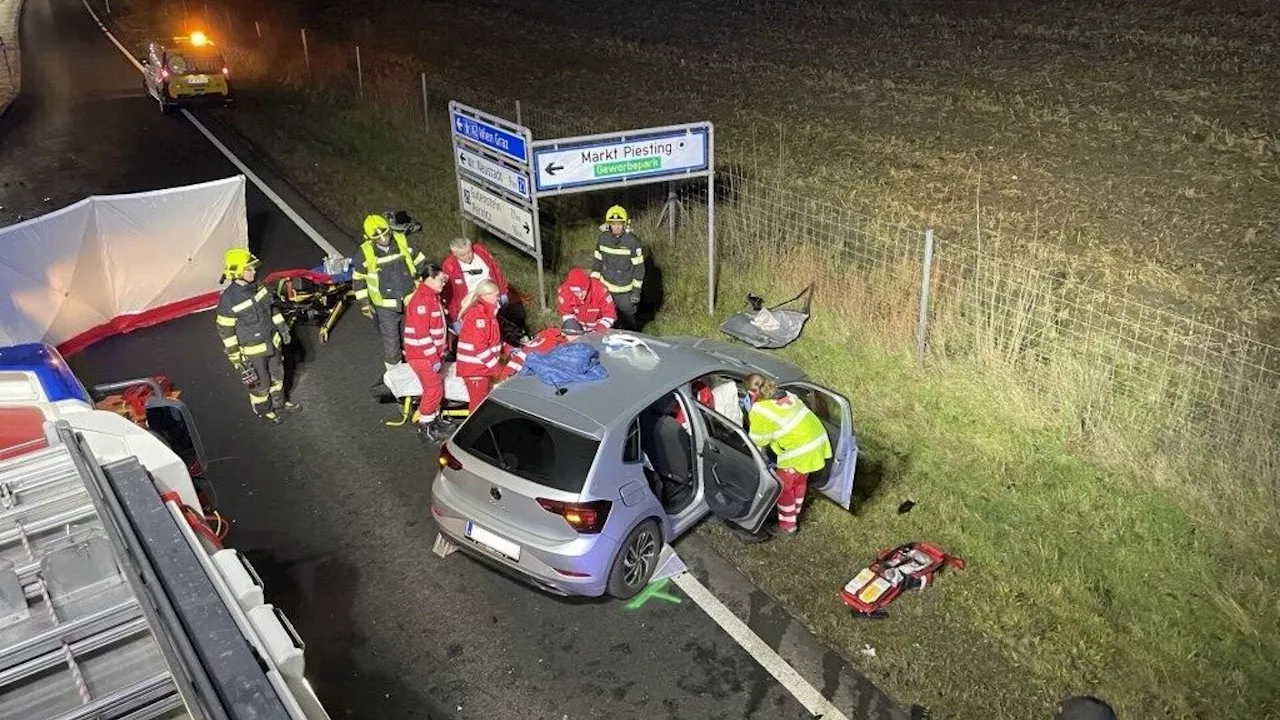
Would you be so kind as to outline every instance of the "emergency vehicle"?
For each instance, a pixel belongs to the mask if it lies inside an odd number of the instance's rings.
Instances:
[[[234,549],[221,547],[223,535],[192,479],[202,475],[207,458],[190,412],[160,378],[146,378],[87,389],[70,370],[56,349],[43,343],[0,347],[0,718],[39,720],[177,718],[243,720],[329,720],[304,674],[304,644],[282,611],[265,600],[263,585],[249,561]]]

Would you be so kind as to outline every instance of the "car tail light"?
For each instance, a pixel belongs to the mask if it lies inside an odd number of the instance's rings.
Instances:
[[[462,464],[449,452],[447,444],[441,446],[439,457],[439,464],[441,469],[448,468],[454,470],[462,470]]]
[[[611,507],[611,501],[604,500],[581,503],[569,503],[543,498],[536,498],[539,505],[549,512],[562,516],[568,524],[581,534],[595,534],[600,532],[604,525]]]
[[[225,66],[222,69],[222,74],[223,72],[224,76],[228,76],[229,74],[229,68]]]

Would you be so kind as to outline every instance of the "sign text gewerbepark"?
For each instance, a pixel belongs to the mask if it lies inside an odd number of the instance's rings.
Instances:
[[[705,174],[709,169],[709,123],[534,142],[533,159],[536,191],[541,195],[552,195],[564,192]]]

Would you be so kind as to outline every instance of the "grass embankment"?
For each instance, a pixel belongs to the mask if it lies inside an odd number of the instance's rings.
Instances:
[[[860,285],[842,281],[843,268],[828,268],[811,325],[800,342],[782,352],[852,399],[863,444],[859,503],[852,516],[821,500],[811,504],[798,539],[746,547],[712,525],[700,530],[754,580],[896,697],[925,705],[942,717],[1046,718],[1055,699],[1072,692],[1092,692],[1111,699],[1124,718],[1260,718],[1280,713],[1276,684],[1280,612],[1273,595],[1280,571],[1272,538],[1254,530],[1272,516],[1270,508],[1214,508],[1191,492],[1195,481],[1155,485],[1148,477],[1100,470],[1073,452],[1081,441],[1075,397],[1064,387],[1029,391],[1000,370],[943,364],[920,372],[897,340],[904,317],[883,314],[869,324]],[[443,131],[425,138],[415,123],[399,125],[335,98],[245,84],[240,107],[218,115],[252,140],[327,213],[353,232],[369,210],[405,206],[427,226],[420,242],[431,254],[443,256],[448,238],[460,232],[450,150]],[[696,216],[674,246],[654,224],[658,207],[637,207],[640,232],[662,272],[667,301],[651,331],[717,335],[716,324],[751,289],[775,299],[796,288],[781,286],[770,266],[817,268],[817,258],[762,252],[749,227],[735,227],[732,207],[720,208],[732,258],[721,267],[720,307],[714,320],[705,310],[705,269]],[[835,593],[878,549],[909,539],[929,539],[967,558],[969,569],[941,577],[936,587],[896,602],[891,621],[860,624],[845,613]],[[613,197],[558,203],[550,284],[591,241],[600,212]],[[497,242],[489,242],[522,291],[534,288],[531,262]],[[896,509],[907,498],[918,505],[903,516]],[[866,643],[878,650],[873,660],[857,652]],[[769,267],[743,259],[764,256]]]

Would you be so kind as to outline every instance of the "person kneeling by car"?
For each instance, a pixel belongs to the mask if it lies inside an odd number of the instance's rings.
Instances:
[[[557,293],[557,309],[566,328],[571,321],[584,332],[607,331],[613,326],[617,319],[617,314],[612,296],[601,281],[590,276],[587,271],[581,268],[573,268],[567,274]]]
[[[422,389],[417,415],[418,430],[432,442],[439,442],[447,434],[441,426],[439,413],[444,391],[444,381],[441,372],[443,357],[448,346],[447,321],[440,295],[447,285],[448,277],[441,267],[431,263],[421,272],[417,287],[406,303],[403,342],[405,360],[418,379]]]
[[[795,395],[778,388],[772,380],[758,374],[751,374],[744,383],[750,405],[748,415],[750,440],[758,447],[770,449],[776,458],[774,471],[783,485],[777,504],[779,533],[790,536],[797,531],[797,520],[803,506],[809,474],[821,470],[833,455],[830,439],[820,419]]]
[[[464,300],[461,307],[456,357],[456,371],[466,384],[470,409],[472,413],[490,392],[495,381],[502,381],[522,370],[519,349],[503,341],[497,315],[501,294],[498,284],[491,280],[484,280]],[[501,365],[499,361],[504,354],[508,357],[507,365]]]

